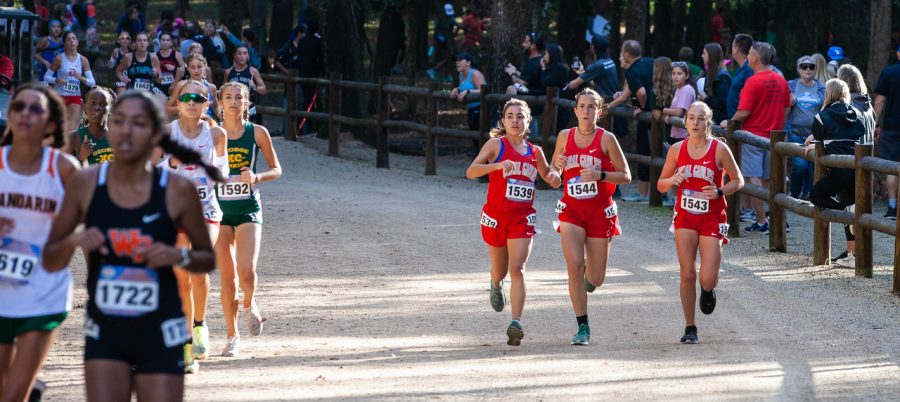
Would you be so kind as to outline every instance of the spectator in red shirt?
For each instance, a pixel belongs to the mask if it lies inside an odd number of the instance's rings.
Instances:
[[[463,19],[461,25],[465,32],[465,37],[463,47],[465,50],[470,52],[474,50],[474,48],[479,47],[483,36],[484,24],[477,12],[473,9],[469,9]]]
[[[711,42],[716,43],[722,44],[722,32],[724,28],[724,12],[723,7],[725,7],[725,2],[718,2],[717,7],[716,14],[712,17],[711,22],[711,26],[712,30],[711,35]]]
[[[791,101],[789,88],[784,78],[772,70],[771,63],[775,56],[775,49],[771,44],[764,42],[754,42],[748,56],[749,67],[755,72],[747,81],[740,94],[739,108],[731,120],[743,121],[742,129],[764,138],[770,138],[770,131],[783,129],[786,118],[790,112]],[[769,151],[758,148],[748,144],[742,144],[741,153],[741,171],[751,184],[766,186],[769,178]],[[757,221],[744,231],[768,233],[768,224],[765,212],[765,204],[761,199],[752,198],[751,205],[755,211]]]

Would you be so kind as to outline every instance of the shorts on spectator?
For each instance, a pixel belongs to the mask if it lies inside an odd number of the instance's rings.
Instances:
[[[880,158],[898,162],[900,162],[900,131],[890,130],[892,131],[883,130],[881,133],[879,142],[880,152]]]
[[[741,144],[741,160],[740,167],[742,175],[747,178],[754,177],[768,180],[770,177],[770,151],[766,150],[747,144]]]

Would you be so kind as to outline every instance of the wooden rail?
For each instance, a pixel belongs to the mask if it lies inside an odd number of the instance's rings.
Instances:
[[[786,211],[813,219],[813,262],[817,265],[830,265],[830,223],[853,224],[856,238],[856,276],[871,277],[873,260],[872,230],[894,236],[893,292],[900,294],[900,222],[872,214],[872,182],[874,173],[900,175],[900,163],[872,157],[872,144],[856,144],[855,155],[824,155],[824,146],[818,143],[815,152],[806,153],[799,144],[785,142],[785,131],[774,130],[767,139],[741,129],[740,121],[729,121],[726,128],[712,126],[713,134],[724,139],[740,166],[742,143],[771,151],[770,166],[771,179],[767,187],[748,184],[738,193],[768,201],[770,220],[769,251],[787,252]],[[441,101],[458,102],[448,91],[439,91],[435,82],[424,88],[390,84],[385,77],[374,83],[342,80],[339,73],[330,73],[329,79],[263,74],[263,80],[285,83],[288,108],[257,106],[257,112],[289,119],[288,130],[284,136],[288,140],[296,139],[297,117],[328,122],[328,156],[338,156],[340,152],[340,131],[342,125],[371,128],[376,131],[376,167],[389,169],[389,129],[402,129],[424,133],[426,137],[424,175],[436,175],[437,141],[441,137],[476,141],[481,145],[487,140],[491,125],[491,113],[494,107],[514,98],[544,109],[540,141],[545,153],[551,158],[556,139],[555,126],[558,107],[574,108],[574,101],[559,97],[559,89],[551,86],[543,96],[492,93],[492,87],[482,85],[480,93],[466,95],[464,102],[480,102],[480,118],[478,131],[439,127],[437,118]],[[801,157],[814,163],[814,180],[819,180],[832,168],[854,169],[856,177],[855,212],[822,209],[790,196],[786,187],[785,157]],[[634,109],[620,107],[604,112],[601,126],[610,129],[610,115],[650,123],[650,156],[625,152],[628,162],[649,165],[652,183],[658,180],[665,161],[663,157],[663,123],[653,119],[649,111],[635,115]],[[344,90],[369,92],[376,96],[377,111],[373,119],[341,116],[341,101]],[[390,120],[389,108],[391,95],[425,99],[425,122]],[[295,95],[297,84],[316,85],[326,88],[327,112],[309,112],[298,109]],[[739,196],[737,192],[728,197],[729,237],[740,237]],[[651,184],[649,206],[661,206],[661,194]],[[671,126],[684,127],[683,119],[672,117],[666,122]]]

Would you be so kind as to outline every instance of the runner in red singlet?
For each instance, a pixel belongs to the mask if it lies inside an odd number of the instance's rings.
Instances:
[[[579,330],[571,340],[571,345],[589,345],[590,331],[587,313],[587,292],[592,292],[604,282],[612,237],[620,234],[616,205],[612,198],[616,184],[630,184],[631,174],[620,146],[613,134],[597,126],[603,107],[603,100],[598,93],[590,89],[585,89],[576,95],[575,112],[579,126],[559,132],[552,167],[562,173],[564,193],[556,208],[559,218],[557,230],[561,234],[562,247],[567,266],[569,292]]]
[[[722,246],[728,243],[727,234],[726,203],[724,196],[737,192],[744,184],[743,178],[730,150],[723,142],[710,136],[711,110],[704,102],[693,102],[688,110],[685,121],[689,137],[671,146],[657,186],[660,192],[675,190],[677,195],[673,219],[676,247],[680,268],[680,295],[687,328],[680,342],[694,344],[698,342],[697,331],[695,324],[695,309],[697,273],[695,267],[695,261],[698,249],[700,254],[700,309],[705,314],[711,314],[716,306],[715,288],[717,284],[722,254]],[[730,181],[723,186],[724,172],[729,175]]]
[[[520,322],[526,294],[523,272],[530,253],[536,224],[536,215],[533,205],[535,193],[535,179],[538,174],[554,188],[559,187],[561,180],[559,174],[551,170],[540,147],[533,145],[527,141],[525,135],[531,119],[531,112],[526,103],[513,98],[504,105],[501,123],[497,129],[491,131],[491,138],[484,146],[466,172],[468,179],[489,175],[487,199],[481,214],[482,237],[488,245],[491,262],[490,301],[494,310],[498,312],[503,310],[505,303],[502,287],[503,280],[509,273],[511,280],[511,321],[507,329],[508,345],[520,345],[524,333]]]

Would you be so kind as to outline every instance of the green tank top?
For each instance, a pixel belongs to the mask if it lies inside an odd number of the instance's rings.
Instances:
[[[83,143],[85,136],[89,139],[93,145],[93,150],[87,159],[89,165],[94,165],[109,162],[114,160],[114,154],[107,137],[99,139],[90,134],[87,126],[78,128],[79,141]],[[81,146],[80,143],[75,146],[79,153],[81,150]]]
[[[250,123],[245,123],[243,134],[237,139],[228,139],[227,143],[229,166],[229,179],[226,183],[222,183],[217,186],[217,195],[221,209],[225,215],[237,215],[257,212],[261,210],[257,185],[249,185],[241,181],[241,169],[248,166],[255,174],[258,154],[259,150],[255,140],[254,125]]]

